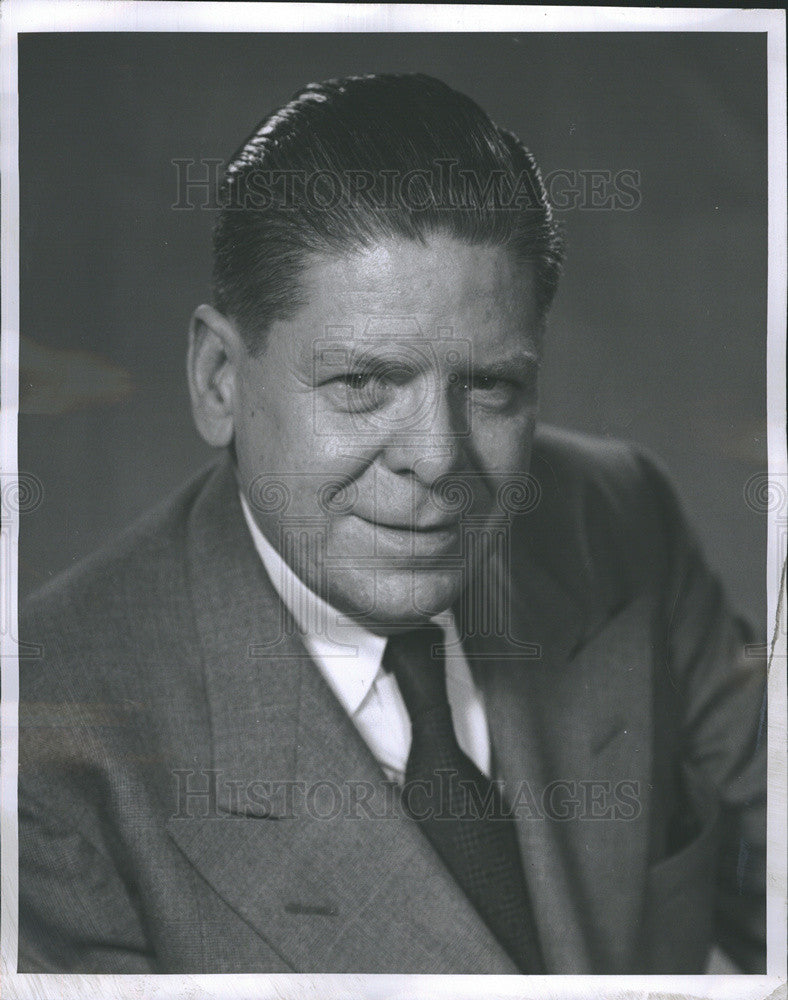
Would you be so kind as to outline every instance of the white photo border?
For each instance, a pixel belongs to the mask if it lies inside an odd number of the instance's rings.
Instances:
[[[21,32],[275,32],[434,32],[438,31],[641,32],[755,32],[767,35],[769,220],[768,225],[767,402],[770,487],[786,493],[788,466],[786,455],[786,80],[785,11],[778,10],[697,9],[413,4],[231,3],[170,0],[6,0],[0,13],[2,222],[2,407],[0,430],[2,492],[17,489],[17,430],[19,353],[19,220],[17,38]],[[768,954],[766,976],[483,976],[321,975],[314,974],[142,976],[17,974],[16,969],[18,902],[17,777],[18,667],[16,648],[18,517],[3,504],[0,657],[2,668],[1,851],[2,873],[2,913],[0,923],[0,975],[5,996],[22,1000],[108,998],[285,998],[316,994],[338,998],[450,997],[454,1000],[487,996],[570,1000],[576,998],[684,997],[747,1000],[786,996],[786,667],[785,555],[788,524],[783,510],[769,511],[767,557],[768,621],[774,624],[769,647],[769,766],[767,916]]]

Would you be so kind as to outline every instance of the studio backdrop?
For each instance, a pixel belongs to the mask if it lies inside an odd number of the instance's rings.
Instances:
[[[211,232],[215,216],[210,179],[264,115],[309,81],[369,72],[426,72],[475,98],[497,123],[516,132],[537,157],[567,238],[566,269],[550,319],[541,387],[541,420],[583,432],[638,441],[667,464],[713,567],[721,574],[733,602],[765,633],[765,513],[758,501],[758,477],[766,470],[766,35],[706,32],[694,34],[30,34],[19,38],[21,216],[21,383],[19,469],[40,483],[41,502],[21,518],[21,596],[107,540],[211,457],[191,425],[185,378],[186,335],[191,310],[210,296]]]

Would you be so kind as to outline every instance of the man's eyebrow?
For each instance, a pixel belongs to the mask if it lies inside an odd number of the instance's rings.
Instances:
[[[311,360],[316,370],[339,370],[349,366],[356,368],[377,368],[388,363],[393,365],[400,364],[406,367],[418,366],[419,358],[429,357],[429,352],[417,351],[414,357],[385,343],[381,343],[378,350],[373,349],[369,343],[360,344],[351,342],[346,344],[338,343],[316,347],[312,354]],[[449,366],[454,369],[469,370],[494,377],[503,377],[514,374],[525,374],[541,366],[541,358],[535,349],[500,357],[486,358],[475,363],[472,355],[455,351],[458,360]]]
[[[541,366],[541,359],[539,355],[535,352],[524,352],[503,358],[484,359],[477,364],[471,359],[470,369],[477,374],[483,374],[498,377],[503,377],[513,374],[524,374]]]

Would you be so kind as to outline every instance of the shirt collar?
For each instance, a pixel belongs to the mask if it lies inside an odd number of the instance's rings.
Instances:
[[[357,711],[372,687],[380,670],[386,638],[375,634],[334,608],[304,584],[281,557],[259,528],[250,510],[245,496],[241,493],[240,498],[244,516],[256,549],[272,584],[297,625],[307,650],[312,656],[338,699],[348,713],[353,714]]]

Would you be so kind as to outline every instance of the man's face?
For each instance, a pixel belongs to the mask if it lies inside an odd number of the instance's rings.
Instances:
[[[259,527],[303,580],[332,605],[379,631],[424,620],[452,605],[465,586],[474,558],[468,538],[497,516],[500,485],[528,469],[537,398],[536,379],[540,319],[535,307],[530,270],[516,265],[504,249],[467,245],[437,234],[425,246],[409,241],[384,242],[371,250],[320,260],[307,267],[302,277],[307,303],[294,319],[273,323],[260,357],[245,356],[239,366],[234,420],[235,444],[241,482]]]

